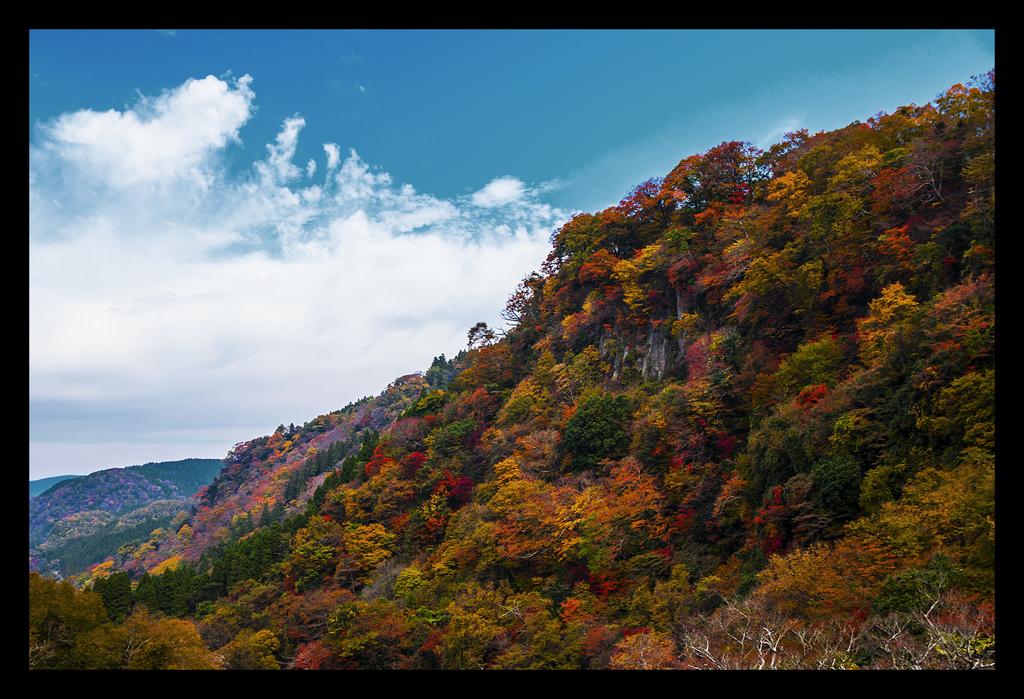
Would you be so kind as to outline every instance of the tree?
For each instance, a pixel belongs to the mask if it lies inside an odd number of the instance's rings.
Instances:
[[[249,629],[242,629],[231,642],[221,649],[220,653],[224,660],[226,669],[239,670],[275,670],[280,669],[280,665],[274,655],[280,646],[280,642],[271,631],[266,629],[255,632]]]
[[[298,530],[292,540],[292,553],[284,568],[285,574],[295,581],[296,591],[317,589],[330,579],[334,572],[338,562],[338,550],[343,536],[340,526],[328,517],[315,516],[309,518],[307,526]]]
[[[606,573],[622,561],[665,544],[668,532],[668,522],[663,513],[665,498],[658,489],[656,480],[647,474],[636,459],[628,457],[612,466],[608,477],[598,486],[566,488],[560,492],[563,505],[558,509],[559,531],[558,547],[566,561],[578,556],[587,561],[589,569],[595,573]]]
[[[675,198],[667,196],[663,188],[664,178],[659,177],[650,179],[633,188],[617,207],[623,214],[642,223],[653,222],[663,227],[667,226],[671,215],[678,205]]]
[[[906,293],[902,284],[898,282],[884,288],[881,297],[870,303],[870,313],[868,317],[857,322],[861,338],[860,356],[864,364],[869,367],[881,360],[887,359],[898,350],[901,341],[911,326],[911,321],[917,311],[918,303],[914,298]]]
[[[158,613],[151,612],[140,605],[113,634],[113,648],[116,667],[121,669],[148,670],[182,669],[195,670],[218,669],[218,663],[211,652],[207,649],[194,625],[188,621],[169,619]]]
[[[678,668],[679,664],[675,657],[675,648],[667,634],[642,629],[638,632],[628,635],[616,644],[611,656],[610,668],[617,670],[646,670],[669,669]]]
[[[592,393],[583,399],[571,418],[566,421],[563,436],[564,445],[568,456],[568,470],[574,472],[585,470],[593,470],[602,459],[620,457],[629,446],[629,439],[623,426],[629,416],[629,400],[624,396],[616,396],[609,394]]]
[[[468,346],[469,350],[487,347],[495,343],[496,338],[495,332],[488,327],[487,323],[483,322],[479,322],[470,329],[468,333]]]
[[[367,525],[351,525],[346,528],[344,539],[345,548],[349,555],[354,558],[357,565],[366,575],[356,578],[363,582],[370,582],[373,572],[380,563],[392,556],[395,536],[386,530],[383,525],[375,523]]]
[[[69,582],[43,578],[36,572],[29,573],[29,669],[87,669],[99,666],[102,658],[100,647],[86,642],[99,640],[109,635],[112,625],[104,608],[101,596],[93,591],[78,592]]]
[[[715,205],[738,204],[750,201],[751,196],[768,174],[757,164],[762,152],[751,144],[735,141],[725,142],[703,154],[686,158],[664,179],[662,193],[666,199],[671,198],[678,202],[684,215],[692,219]]]
[[[859,509],[860,486],[862,481],[861,467],[859,461],[852,455],[841,453],[833,457],[820,460],[812,469],[812,475],[818,495],[825,509],[841,519],[849,519],[855,516]]]
[[[832,614],[863,613],[870,608],[871,600],[881,591],[884,580],[897,568],[898,558],[888,546],[864,537],[848,536],[836,544],[818,543],[780,555],[774,555],[769,559],[767,568],[757,576],[761,584],[757,592],[766,596],[772,607],[788,617],[803,619],[819,619]]]
[[[112,621],[121,621],[127,616],[133,604],[131,584],[126,572],[119,571],[105,578],[98,579],[92,589],[100,595],[108,615]]]

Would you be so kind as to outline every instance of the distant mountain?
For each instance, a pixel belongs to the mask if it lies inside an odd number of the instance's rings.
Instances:
[[[30,497],[29,526],[30,569],[42,570],[65,553],[62,549],[73,541],[76,548],[83,548],[100,557],[87,562],[92,563],[116,552],[119,545],[116,529],[127,521],[133,526],[146,527],[147,520],[165,518],[169,521],[200,488],[211,483],[224,464],[219,460],[195,458],[169,462],[150,463],[123,468],[107,469],[84,476],[50,480],[53,484],[36,497]],[[101,536],[104,543],[100,544],[94,537]]]
[[[29,495],[30,499],[39,495],[58,483],[71,479],[82,477],[78,475],[63,475],[35,480],[29,480]]]

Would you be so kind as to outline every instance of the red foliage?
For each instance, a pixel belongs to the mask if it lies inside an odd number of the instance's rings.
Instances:
[[[365,466],[365,472],[368,479],[380,473],[382,467],[388,464],[395,463],[393,459],[384,454],[383,449],[385,445],[381,444],[377,446],[371,459]]]
[[[673,521],[673,528],[679,532],[684,532],[692,528],[695,524],[696,511],[693,509],[686,509],[680,511],[675,517]]]
[[[607,574],[601,573],[588,576],[588,583],[592,590],[600,597],[607,597],[614,594],[620,588],[622,583],[611,573]]]
[[[467,476],[462,476],[457,478],[449,472],[445,472],[444,478],[437,483],[433,492],[436,494],[446,494],[449,501],[449,506],[453,511],[458,509],[464,505],[470,498],[475,483]]]
[[[295,662],[295,667],[299,669],[310,670],[320,670],[322,665],[331,659],[334,653],[319,641],[305,644],[301,647],[296,655]]]
[[[819,384],[821,385],[810,386],[801,392],[796,399],[797,404],[805,408],[809,408],[818,402],[827,395],[828,389],[826,384]]]
[[[426,455],[418,451],[414,451],[408,455],[402,460],[401,464],[403,468],[405,478],[410,479],[414,478],[426,459]]]
[[[605,250],[602,249],[595,252],[582,267],[578,274],[578,278],[581,282],[590,283],[598,283],[611,278],[615,265],[620,261]]]
[[[630,218],[644,222],[653,221],[663,226],[667,224],[669,217],[676,207],[677,203],[675,197],[663,190],[664,178],[652,178],[637,186],[615,207],[617,211]]]
[[[758,539],[755,545],[760,547],[766,556],[778,552],[782,549],[786,534],[785,520],[788,518],[790,509],[784,499],[781,485],[777,485],[771,491],[771,503],[763,505],[758,511],[753,521],[756,528],[755,534]]]
[[[421,650],[433,653],[438,647],[442,646],[446,629],[442,628],[440,629],[436,629],[429,633],[424,643],[421,647]]]
[[[716,448],[727,458],[731,458],[733,454],[737,440],[737,436],[721,433],[722,437],[716,442]]]
[[[650,627],[638,627],[636,628],[627,628],[623,629],[622,634],[624,638],[626,638],[642,633],[650,633]]]

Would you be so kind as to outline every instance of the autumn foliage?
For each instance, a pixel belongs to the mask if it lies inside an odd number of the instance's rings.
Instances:
[[[551,254],[510,296],[503,333],[479,323],[469,331],[467,351],[396,380],[379,396],[235,447],[192,513],[92,570],[90,581],[121,571],[147,579],[137,589],[177,604],[170,612],[195,627],[223,665],[249,669],[355,669],[994,668],[995,540],[995,271],[994,70],[922,107],[911,105],[832,132],[795,132],[767,150],[732,141],[684,159],[667,176],[644,181],[606,211],[576,215],[553,234]],[[101,632],[98,598],[121,609],[113,584],[101,583],[68,611],[69,590],[45,591],[65,620],[47,628],[33,611],[29,662],[44,667],[55,639]],[[136,610],[131,622],[192,644],[190,629]],[[59,662],[88,663],[88,654],[74,643]],[[207,662],[200,653],[182,656],[181,664]]]

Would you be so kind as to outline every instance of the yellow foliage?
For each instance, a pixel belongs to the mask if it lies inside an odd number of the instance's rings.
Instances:
[[[450,603],[445,611],[450,616],[442,642],[442,660],[444,669],[485,669],[487,665],[487,656],[494,647],[499,636],[503,635],[504,629],[497,621],[498,606],[496,600],[482,608],[474,609],[464,607],[462,600]]]
[[[848,612],[868,609],[871,601],[880,591],[886,577],[897,570],[900,560],[888,546],[864,537],[849,536],[834,546],[822,541],[783,555],[774,555],[769,559],[767,568],[758,575],[759,582],[758,595],[764,595],[785,614],[808,618],[824,617],[837,612]]]
[[[509,399],[499,412],[498,417],[498,424],[517,424],[529,421],[533,417],[545,415],[551,402],[551,392],[538,380],[528,376],[522,380],[513,391]],[[549,367],[547,373],[550,379],[554,364]]]
[[[159,564],[149,571],[151,576],[157,576],[162,574],[168,570],[176,570],[183,559],[183,556],[179,555],[167,559]]]
[[[995,501],[995,467],[993,458],[982,457],[965,461],[949,472],[926,467],[905,487],[900,501],[884,503],[876,514],[848,525],[850,533],[860,533],[880,541],[900,556],[910,560],[923,561],[938,551],[948,552],[956,565],[964,568],[970,586],[982,592],[994,591],[995,549],[994,541]]]
[[[216,669],[219,663],[206,647],[194,625],[187,621],[165,618],[161,615],[149,612],[145,607],[136,607],[135,611],[130,615],[122,626],[116,628],[114,635],[121,666],[125,669],[155,670],[164,669]]]
[[[82,589],[89,587],[97,580],[108,577],[114,572],[114,562],[108,560],[98,565],[76,577],[74,583],[77,588]]]
[[[345,547],[349,554],[355,558],[360,568],[368,573],[372,573],[379,564],[392,556],[395,536],[390,533],[379,523],[365,525],[358,525],[347,527],[345,534]],[[359,578],[369,583],[369,578]]]
[[[249,629],[242,629],[232,641],[220,650],[228,669],[247,670],[277,670],[281,667],[274,655],[280,646],[280,642],[271,631],[266,629],[255,632]]]
[[[686,332],[691,328],[694,327],[699,319],[699,315],[695,314],[681,313],[678,319],[672,323],[671,335],[676,338],[685,337]]]
[[[878,149],[872,144],[859,151],[849,154],[839,161],[836,167],[836,174],[829,179],[829,191],[842,193],[856,196],[862,194],[865,189],[876,175],[882,158]]]
[[[640,278],[649,271],[663,265],[665,261],[665,250],[660,244],[653,244],[646,247],[631,259],[625,259],[618,262],[615,266],[613,276],[622,286],[624,300],[634,312],[642,315],[649,313],[649,301],[646,289],[640,284]]]
[[[915,299],[905,292],[902,283],[896,282],[883,289],[881,297],[871,302],[869,316],[857,321],[860,334],[860,357],[864,364],[869,367],[885,357],[892,348],[898,335],[909,328],[909,321],[919,306]]]
[[[787,217],[796,218],[802,214],[802,209],[809,197],[810,179],[801,169],[794,172],[790,172],[772,180],[769,186],[769,193],[767,198],[771,201],[780,203]]]
[[[670,637],[666,633],[650,632],[641,632],[627,637],[617,642],[611,655],[610,665],[611,669],[620,670],[646,670],[669,669],[678,667],[674,645]]]
[[[396,598],[401,599],[425,583],[420,569],[414,566],[409,566],[399,574],[394,584],[393,591]]]

